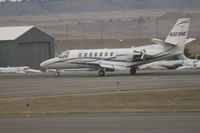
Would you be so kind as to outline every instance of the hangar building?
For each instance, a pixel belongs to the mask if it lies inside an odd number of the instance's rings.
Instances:
[[[43,61],[50,58],[54,57],[54,47],[55,49],[54,42],[54,38],[47,34],[43,32],[37,28],[33,26],[18,26],[14,27],[0,27],[0,65],[1,67],[5,67],[10,66],[10,67],[17,66],[29,66],[32,68],[37,69],[41,69],[39,64]]]

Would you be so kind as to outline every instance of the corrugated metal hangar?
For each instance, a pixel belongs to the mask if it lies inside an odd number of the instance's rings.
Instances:
[[[54,38],[47,34],[43,32],[37,28],[33,26],[17,26],[15,27],[0,27],[0,66],[4,67],[11,66],[29,66],[32,68],[37,69],[41,69],[39,65],[41,62],[47,59],[54,57],[54,48],[55,50],[54,42]]]

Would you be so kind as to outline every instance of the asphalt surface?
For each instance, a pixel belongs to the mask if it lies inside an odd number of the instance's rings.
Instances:
[[[200,129],[200,113],[129,113],[127,114],[78,114],[56,115],[41,115],[31,116],[27,119],[26,116],[4,116],[0,115],[0,132],[5,133],[64,133],[199,133]]]
[[[158,70],[156,71],[138,71],[136,75],[134,76],[129,75],[129,72],[123,71],[118,72],[106,73],[106,77],[98,77],[97,72],[73,72],[61,73],[60,77],[56,78],[53,73],[31,74],[0,74],[0,100],[13,99],[29,98],[49,96],[75,95],[91,94],[95,93],[112,93],[118,91],[125,92],[157,90],[176,89],[181,89],[200,88],[200,70],[183,70],[179,71],[171,70]]]

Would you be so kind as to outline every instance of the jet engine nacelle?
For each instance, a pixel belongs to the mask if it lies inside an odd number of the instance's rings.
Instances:
[[[133,61],[140,61],[145,60],[146,51],[144,50],[134,50],[133,53]]]

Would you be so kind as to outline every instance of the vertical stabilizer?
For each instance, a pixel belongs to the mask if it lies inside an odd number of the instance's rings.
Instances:
[[[166,39],[165,38],[165,42],[170,44],[177,45],[183,45],[184,48],[185,46],[186,40],[188,33],[190,23],[190,19],[188,18],[180,18],[180,20],[179,18],[169,34],[168,35]]]

